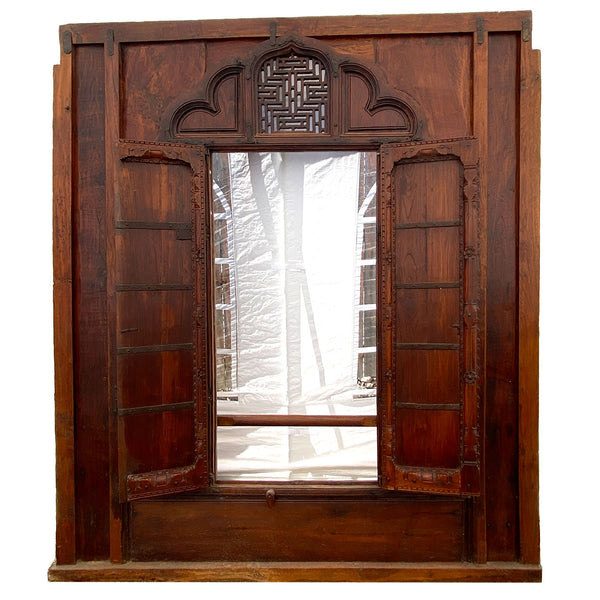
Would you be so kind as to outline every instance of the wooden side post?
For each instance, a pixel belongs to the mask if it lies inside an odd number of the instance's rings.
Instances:
[[[481,282],[482,294],[481,293],[480,321],[486,324],[487,220],[487,176],[488,109],[488,34],[485,16],[476,16],[476,30],[473,37],[473,135],[477,138],[479,147],[479,184],[480,206],[479,212],[481,237],[480,248]],[[481,480],[481,496],[473,499],[472,516],[472,559],[478,563],[485,563],[487,559],[485,484],[485,384],[481,387],[480,410],[480,441],[479,445],[480,457],[483,472]],[[485,370],[486,360],[486,352],[485,327],[480,329],[481,349],[480,366]],[[485,379],[485,371],[481,375]]]
[[[520,106],[519,225],[518,264],[519,278],[518,325],[519,347],[518,372],[519,406],[519,483],[520,561],[527,564],[536,564],[540,563],[538,425],[539,367],[539,245],[540,135],[541,83],[540,52],[531,48],[530,23],[524,29],[521,41]]]
[[[53,205],[54,339],[55,377],[56,483],[57,487],[56,504],[56,564],[73,564],[76,560],[75,533],[75,482],[74,421],[73,346],[72,323],[72,236],[71,223],[72,177],[72,55],[66,46],[60,64],[54,67],[54,108],[53,119],[54,141],[53,166]]]
[[[116,308],[115,285],[115,216],[114,212],[116,181],[117,177],[116,164],[118,159],[117,144],[120,134],[120,44],[115,41],[113,29],[106,32],[105,43],[105,100],[106,104],[105,119],[106,153],[106,218],[107,226],[106,245],[107,267],[107,326],[108,348],[108,382],[107,393],[109,417],[109,468],[110,506],[109,529],[109,549],[111,562],[118,563],[126,561],[127,551],[125,546],[126,530],[124,523],[126,516],[125,506],[120,501],[119,454],[118,450],[119,424],[116,415]]]

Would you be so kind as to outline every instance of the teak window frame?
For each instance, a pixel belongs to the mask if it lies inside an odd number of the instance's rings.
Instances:
[[[120,45],[127,42],[221,38],[219,23],[197,22],[189,24],[172,24],[174,35],[162,24],[122,24],[67,26],[61,28],[62,62],[55,68],[54,239],[54,286],[57,465],[57,561],[50,573],[53,579],[118,579],[141,578],[193,579],[250,578],[247,564],[229,565],[227,577],[221,567],[199,564],[175,570],[175,565],[86,566],[68,567],[77,561],[74,431],[74,363],[72,279],[73,273],[71,206],[74,174],[73,115],[70,108],[75,100],[72,80],[74,47],[87,44],[104,44],[106,121],[106,182],[118,181],[119,162],[136,157],[184,162],[193,170],[193,189],[206,191],[207,151],[275,149],[305,150],[318,148],[375,150],[387,156],[393,143],[407,143],[407,134],[355,132],[347,122],[345,134],[335,121],[330,137],[314,144],[309,133],[271,137],[238,127],[220,139],[207,131],[191,138],[180,135],[174,121],[165,121],[166,138],[146,143],[123,140],[121,116]],[[539,283],[539,52],[531,50],[531,13],[439,15],[422,22],[417,16],[389,17],[384,23],[374,17],[360,17],[359,35],[397,34],[468,33],[473,39],[473,88],[476,92],[472,128],[483,164],[479,180],[483,219],[485,223],[487,127],[487,35],[493,31],[520,32],[520,56],[521,90],[519,98],[518,315],[519,447],[519,560],[505,564],[486,564],[485,533],[485,507],[475,499],[469,501],[475,540],[472,556],[479,565],[468,562],[434,566],[429,563],[368,565],[332,564],[262,565],[268,579],[355,579],[386,578],[396,580],[432,579],[533,580],[540,578],[537,467],[537,374],[538,352],[537,330]],[[237,21],[229,37],[270,37],[263,45],[267,54],[282,30],[288,48],[303,48],[306,38],[357,33],[355,18],[341,18],[334,21],[290,19]],[[117,477],[119,424],[118,415],[111,413],[109,424],[111,476],[110,557],[114,563],[125,561],[126,505],[121,502],[143,496],[129,495]],[[335,66],[343,73],[355,74],[372,87],[372,109],[410,107],[405,97],[392,99],[360,64],[340,61]],[[189,471],[178,470],[176,477],[199,476],[203,486],[210,484],[207,449],[216,426],[213,414],[205,420],[209,430],[201,433],[203,446]],[[220,83],[239,74],[240,64],[219,70],[223,79],[208,81],[206,98],[190,107],[216,115],[214,102]],[[464,144],[464,140],[436,141],[426,135],[426,126],[413,115],[408,138],[417,141],[423,133],[428,152],[445,145]],[[194,230],[196,250],[211,255],[207,214],[198,206],[200,217]],[[234,484],[217,486],[215,494],[264,494],[264,486]],[[373,495],[373,486],[334,487],[327,493],[360,499]],[[195,311],[197,322],[208,323],[209,303]],[[109,262],[115,257],[108,238],[109,290],[114,289]],[[107,207],[113,206],[115,187],[106,185]],[[197,288],[209,279],[207,271],[196,271]],[[305,495],[323,494],[321,486],[306,486]],[[114,321],[114,297],[108,296],[109,322]],[[113,394],[115,373],[112,361],[108,389]],[[149,486],[163,486],[164,471]],[[210,396],[210,377],[199,381]],[[207,329],[196,333],[210,340],[212,334]],[[327,53],[316,41],[312,51]],[[116,348],[109,332],[109,348]],[[133,485],[144,477],[133,475]],[[485,315],[484,298],[479,313]],[[115,222],[109,211],[106,222]],[[484,236],[481,251],[486,251]]]

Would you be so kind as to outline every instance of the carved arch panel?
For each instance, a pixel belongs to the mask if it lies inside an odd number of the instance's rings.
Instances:
[[[314,137],[338,139],[343,138],[382,138],[404,141],[419,139],[423,126],[417,101],[404,92],[387,87],[384,75],[375,64],[360,64],[336,53],[326,44],[314,39],[290,36],[259,44],[250,59],[220,66],[205,79],[201,97],[182,99],[168,112],[165,127],[169,139],[216,139],[223,138],[252,141],[257,137],[262,139]]]

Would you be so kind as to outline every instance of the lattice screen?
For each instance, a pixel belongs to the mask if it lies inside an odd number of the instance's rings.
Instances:
[[[277,56],[265,60],[258,72],[258,89],[259,133],[293,132],[312,133],[324,133],[328,131],[328,101],[329,97],[328,80],[328,73],[323,62],[312,56],[302,56],[292,52],[285,56]]]

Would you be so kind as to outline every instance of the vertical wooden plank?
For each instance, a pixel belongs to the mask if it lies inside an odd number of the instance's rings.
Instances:
[[[539,375],[539,246],[540,134],[541,96],[541,69],[540,52],[532,49],[530,31],[523,33],[520,45],[520,119],[519,140],[520,150],[519,173],[519,229],[518,274],[519,288],[518,311],[518,330],[519,352],[518,364],[519,406],[519,526],[520,561],[529,564],[540,564],[539,497],[538,421]]]
[[[53,119],[54,141],[53,168],[53,261],[54,283],[53,293],[54,307],[55,408],[56,458],[56,482],[57,486],[56,507],[56,564],[73,564],[76,560],[75,529],[75,489],[74,418],[72,301],[72,240],[71,217],[72,187],[72,54],[61,54],[61,64],[54,67],[54,104]]]
[[[109,512],[107,410],[105,385],[107,370],[106,342],[105,175],[104,112],[104,54],[102,45],[77,45],[74,49],[73,119],[76,136],[74,140],[73,203],[72,209],[73,245],[73,338],[75,355],[74,366],[76,469],[77,559],[82,560],[98,560],[108,558],[108,516]]]
[[[487,173],[488,163],[487,156],[488,142],[488,34],[484,17],[478,17],[473,41],[473,134],[479,141],[479,186],[480,202],[479,213],[481,286],[480,305],[480,322],[486,323],[487,242]],[[480,443],[480,461],[484,474],[481,480],[481,495],[472,500],[472,510],[467,512],[472,520],[469,530],[472,536],[471,545],[473,552],[472,559],[479,563],[485,563],[487,558],[486,514],[485,495],[485,443]],[[483,381],[486,382],[486,326],[479,329],[481,354],[479,362]],[[481,386],[480,440],[485,440],[485,385]]]
[[[518,502],[517,375],[517,236],[517,175],[518,145],[517,103],[518,63],[516,34],[491,32],[489,36],[488,107],[488,163],[490,167],[487,179],[488,200],[487,221],[487,270],[486,442],[486,453],[489,458],[486,465],[487,529],[488,561],[517,560]]]
[[[110,501],[111,505],[109,527],[109,553],[111,562],[121,563],[127,559],[125,540],[126,527],[125,522],[126,517],[125,506],[120,500],[124,493],[119,480],[120,466],[119,446],[118,441],[122,434],[119,430],[120,422],[116,415],[117,402],[116,393],[117,386],[116,351],[116,296],[115,291],[116,263],[115,240],[115,203],[119,173],[117,169],[118,158],[117,145],[120,135],[120,44],[114,40],[114,31],[108,29],[106,33],[105,50],[105,96],[106,108],[105,113],[106,159],[106,209],[107,229],[106,242],[107,264],[107,317],[108,363],[107,391],[109,418]]]

